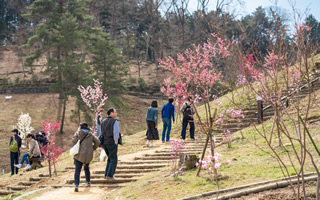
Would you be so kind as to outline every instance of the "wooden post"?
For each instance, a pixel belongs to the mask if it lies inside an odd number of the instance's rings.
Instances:
[[[263,104],[262,99],[261,97],[257,95],[258,109],[258,124],[261,124],[263,121]]]

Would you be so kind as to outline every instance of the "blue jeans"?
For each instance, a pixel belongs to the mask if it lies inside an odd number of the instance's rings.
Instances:
[[[81,162],[75,159],[74,160],[75,168],[74,181],[75,187],[78,187],[80,182],[80,174],[83,164],[84,166],[84,168],[86,180],[87,184],[90,184],[90,173],[89,164],[84,164]]]
[[[22,158],[21,163],[20,161],[21,166],[24,162],[25,160],[26,164],[29,164],[29,160],[30,158],[29,153],[25,153]]]
[[[105,144],[104,147],[105,152],[108,157],[107,163],[105,171],[105,177],[113,177],[115,173],[117,165],[117,159],[118,161],[117,154],[118,145],[114,144]]]
[[[181,133],[181,137],[184,141],[185,140],[186,134],[186,129],[188,125],[189,122],[190,125],[190,137],[191,139],[195,139],[194,136],[195,127],[194,122],[193,120],[187,120],[183,119],[182,129]]]
[[[96,124],[96,130],[98,137],[99,138],[101,134],[101,125]]]
[[[11,175],[14,175],[14,171],[17,175],[18,173],[18,168],[14,167],[14,164],[18,164],[19,156],[20,152],[18,149],[18,152],[10,152],[10,157],[11,171]],[[15,168],[16,170],[13,169]]]
[[[165,134],[167,130],[166,138],[166,141],[169,141],[170,139],[171,123],[171,118],[164,118],[162,119],[163,123],[163,128],[162,137],[162,141],[165,141]]]

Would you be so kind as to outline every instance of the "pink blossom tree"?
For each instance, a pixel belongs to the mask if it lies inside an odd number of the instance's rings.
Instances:
[[[49,118],[49,119],[41,123],[43,127],[43,129],[47,134],[47,145],[42,146],[41,144],[40,149],[44,156],[44,159],[47,161],[49,170],[49,175],[51,178],[52,172],[52,167],[53,165],[55,175],[57,175],[56,168],[56,164],[59,160],[58,157],[62,154],[62,150],[55,142],[55,133],[58,131],[61,124],[62,123],[59,123],[51,122],[51,118]]]
[[[302,196],[306,197],[306,186],[304,180],[307,159],[309,159],[317,173],[318,177],[318,185],[320,185],[320,173],[312,154],[308,148],[306,129],[301,127],[306,127],[306,123],[312,104],[312,87],[311,83],[312,79],[311,74],[313,66],[313,54],[318,48],[308,39],[311,29],[303,24],[296,26],[296,32],[294,40],[288,45],[293,49],[279,49],[274,46],[286,47],[282,42],[283,38],[280,37],[276,40],[272,42],[277,44],[270,47],[267,55],[263,60],[259,60],[252,54],[243,59],[240,67],[241,73],[238,82],[245,83],[251,92],[261,97],[265,103],[274,110],[274,115],[272,119],[272,128],[267,128],[263,122],[261,129],[254,125],[257,133],[264,139],[264,146],[257,145],[260,150],[267,153],[278,162],[284,176],[291,176],[289,168],[292,168],[302,181],[298,183],[298,187],[291,187],[298,200]],[[300,92],[302,85],[307,93],[307,98],[302,109],[299,99]],[[291,100],[297,100],[290,106],[297,112],[289,112],[286,108]],[[317,199],[320,199],[319,187],[317,187]],[[303,126],[298,119],[303,116]],[[275,138],[277,138],[278,146],[274,146]],[[290,177],[288,182],[293,186]],[[289,57],[287,52],[292,53]],[[281,152],[287,152],[283,155]],[[276,150],[281,149],[281,151]]]
[[[182,150],[185,148],[185,144],[184,140],[181,140],[180,142],[176,140],[172,140],[170,141],[172,145],[172,146],[170,151],[172,152],[171,156],[172,164],[172,168],[174,172],[176,171],[178,163],[177,162],[178,158],[179,158],[184,155],[183,154]],[[178,173],[174,173],[174,177],[177,177],[178,175]],[[179,166],[180,168],[180,165]]]
[[[106,94],[103,93],[103,91],[101,83],[97,80],[94,79],[94,86],[89,86],[86,88],[85,88],[81,85],[78,86],[78,89],[80,92],[81,97],[84,102],[89,108],[91,112],[93,112],[94,115],[93,120],[93,130],[97,130],[96,129],[95,127],[98,113],[103,106],[104,106],[105,102],[108,98]]]
[[[170,57],[168,57],[164,60],[160,60],[160,66],[167,70],[171,71],[174,78],[173,81],[169,78],[164,81],[164,85],[160,90],[166,95],[175,97],[178,102],[183,102],[187,97],[191,97],[193,102],[201,102],[205,108],[205,113],[204,117],[199,114],[197,109],[195,106],[194,108],[196,115],[196,123],[200,125],[201,132],[207,135],[206,147],[209,140],[211,145],[211,155],[214,156],[215,141],[213,139],[214,134],[213,129],[215,125],[214,121],[215,115],[212,110],[212,106],[210,103],[210,97],[212,99],[213,87],[216,82],[222,78],[222,74],[216,70],[219,63],[225,59],[230,55],[229,50],[230,44],[215,34],[212,34],[212,39],[208,39],[208,41],[202,45],[194,45],[192,49],[188,49],[182,54],[178,54],[177,61]],[[215,176],[217,179],[217,171],[215,168],[214,171]],[[213,165],[215,165],[215,161],[212,159]],[[204,148],[204,152],[202,156],[204,156],[205,150]]]

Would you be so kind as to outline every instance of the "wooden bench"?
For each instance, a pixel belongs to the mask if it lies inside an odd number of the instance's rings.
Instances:
[[[37,169],[37,168],[41,168],[43,166],[40,164],[42,160],[43,162],[44,158],[42,157],[33,157],[31,158],[30,159],[31,163],[32,162],[30,170]]]

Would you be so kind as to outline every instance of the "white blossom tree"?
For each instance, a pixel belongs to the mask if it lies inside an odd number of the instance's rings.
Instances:
[[[30,113],[23,114],[25,113],[21,113],[21,114],[18,119],[17,126],[18,131],[19,129],[21,140],[22,138],[22,147],[25,148],[26,146],[26,138],[27,134],[31,133],[34,129],[31,125],[32,120],[29,114]]]

